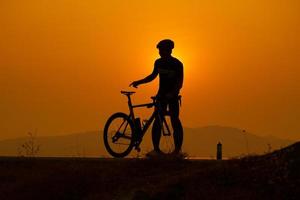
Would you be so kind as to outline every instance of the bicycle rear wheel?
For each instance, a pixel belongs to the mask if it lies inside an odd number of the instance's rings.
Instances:
[[[127,156],[131,151],[134,145],[134,126],[132,120],[130,120],[129,116],[124,113],[115,113],[108,119],[105,125],[103,137],[104,140],[104,144],[108,153],[114,157],[118,157],[119,158]]]

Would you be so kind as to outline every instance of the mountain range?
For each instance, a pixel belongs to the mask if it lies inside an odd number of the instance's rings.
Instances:
[[[237,128],[218,126],[204,126],[206,127],[194,128],[184,128],[184,138],[183,151],[191,157],[214,158],[216,154],[217,143],[222,143],[223,156],[228,158],[246,155],[261,154],[289,145],[295,141],[268,136],[259,136]],[[61,136],[36,137],[35,141],[36,145],[40,147],[37,153],[37,156],[58,157],[110,157],[103,146],[102,131],[92,131],[77,133]],[[28,137],[19,138],[0,141],[0,156],[20,156],[24,150],[22,146],[28,139]],[[151,133],[146,133],[141,146],[142,151],[139,154],[135,151],[129,155],[134,157],[143,155],[152,149],[151,137]]]

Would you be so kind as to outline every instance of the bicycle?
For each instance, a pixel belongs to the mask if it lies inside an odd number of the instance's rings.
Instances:
[[[131,95],[135,93],[131,91],[121,91],[121,94],[125,95],[128,99],[129,114],[118,112],[110,116],[105,124],[103,137],[105,146],[108,153],[114,157],[119,158],[127,156],[131,152],[133,148],[139,152],[141,152],[140,145],[145,134],[152,123],[156,119],[158,120],[159,126],[152,127],[152,131],[160,131],[164,137],[169,137],[165,139],[166,143],[164,147],[162,144],[162,138],[160,144],[160,151],[166,154],[172,154],[175,150],[174,140],[171,137],[173,134],[172,126],[169,126],[169,122],[170,114],[167,112],[162,113],[159,102],[156,97],[151,97],[152,103],[133,105],[131,99]],[[154,111],[148,120],[144,120],[142,124],[140,118],[136,118],[134,112],[134,108],[138,108],[141,107],[145,107],[150,108],[154,107]],[[178,96],[178,100],[181,101],[181,96]],[[159,128],[161,130],[154,130]]]

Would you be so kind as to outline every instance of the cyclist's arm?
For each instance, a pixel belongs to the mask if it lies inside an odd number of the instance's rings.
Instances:
[[[183,70],[183,66],[181,63],[179,70],[179,76],[178,81],[176,87],[176,88],[178,91],[182,88],[183,84],[183,80],[184,74]]]
[[[153,72],[149,75],[143,79],[136,81],[135,80],[136,84],[137,85],[138,85],[150,82],[156,78],[158,74],[158,71],[156,66],[154,66]]]
[[[178,95],[181,88],[182,88],[183,84],[183,66],[181,63],[180,65],[177,72],[177,79],[175,83],[174,82],[174,86],[172,90],[171,92],[170,90],[170,94],[171,96]]]

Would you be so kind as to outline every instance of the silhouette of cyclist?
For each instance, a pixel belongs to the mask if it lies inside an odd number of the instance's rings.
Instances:
[[[182,87],[183,83],[183,64],[176,58],[171,55],[174,47],[174,43],[171,39],[166,39],[159,42],[157,46],[161,58],[157,59],[154,64],[154,68],[152,73],[143,79],[133,82],[129,85],[137,88],[138,85],[150,82],[156,78],[159,74],[159,89],[157,95],[157,99],[160,103],[162,110],[162,112],[166,112],[168,106],[171,119],[171,123],[174,131],[173,137],[174,136],[175,149],[174,153],[179,153],[181,149],[183,138],[183,129],[179,117],[179,92]],[[155,153],[161,153],[159,145],[161,134],[159,121],[155,119],[152,130],[152,138],[154,150]]]

